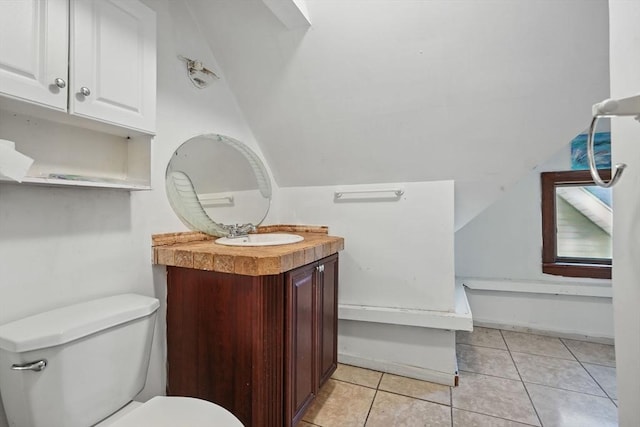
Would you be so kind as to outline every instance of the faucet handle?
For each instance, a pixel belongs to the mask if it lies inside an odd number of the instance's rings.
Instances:
[[[237,224],[227,225],[224,226],[228,233],[227,237],[232,238],[246,235],[251,232],[255,232],[256,228],[253,224],[249,223],[241,225]]]
[[[239,225],[238,231],[243,234],[247,234],[256,231],[256,227],[252,224],[251,223],[247,223],[240,226]]]

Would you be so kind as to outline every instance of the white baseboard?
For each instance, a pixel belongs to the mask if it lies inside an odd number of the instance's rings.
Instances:
[[[365,358],[346,354],[338,353],[338,359],[339,363],[356,366],[406,377],[413,378],[445,385],[452,386],[457,385],[458,373],[447,373],[414,366],[410,366],[392,362]]]

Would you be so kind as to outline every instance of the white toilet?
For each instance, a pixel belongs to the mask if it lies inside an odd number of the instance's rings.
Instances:
[[[0,326],[0,392],[10,427],[147,427],[179,426],[200,427],[242,427],[242,423],[227,410],[210,402],[188,397],[156,397],[145,403],[133,402],[133,398],[141,391],[145,384],[156,314],[159,303],[157,299],[133,294],[126,294],[94,300],[50,311]]]

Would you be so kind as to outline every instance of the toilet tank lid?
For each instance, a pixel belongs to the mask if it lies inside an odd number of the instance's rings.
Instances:
[[[136,319],[147,316],[155,312],[159,306],[159,301],[155,298],[134,294],[121,294],[80,303],[52,310],[25,318],[0,326],[0,348],[12,352],[23,352],[55,346],[64,344],[114,326]]]

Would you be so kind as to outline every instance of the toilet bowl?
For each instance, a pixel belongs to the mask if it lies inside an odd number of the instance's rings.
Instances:
[[[209,427],[242,427],[242,423],[227,410],[213,403],[195,398],[157,396],[143,404],[132,400],[145,385],[156,315],[159,304],[158,299],[132,294],[124,294],[90,301],[61,308],[32,316],[0,326],[0,392],[10,427],[90,427],[159,427],[168,426]]]
[[[187,397],[175,397],[157,396],[145,403],[133,402],[125,408],[95,426],[96,427],[174,427],[178,426],[199,427],[243,427],[242,423],[228,411],[218,405],[199,399]],[[134,408],[127,408],[133,404]]]

